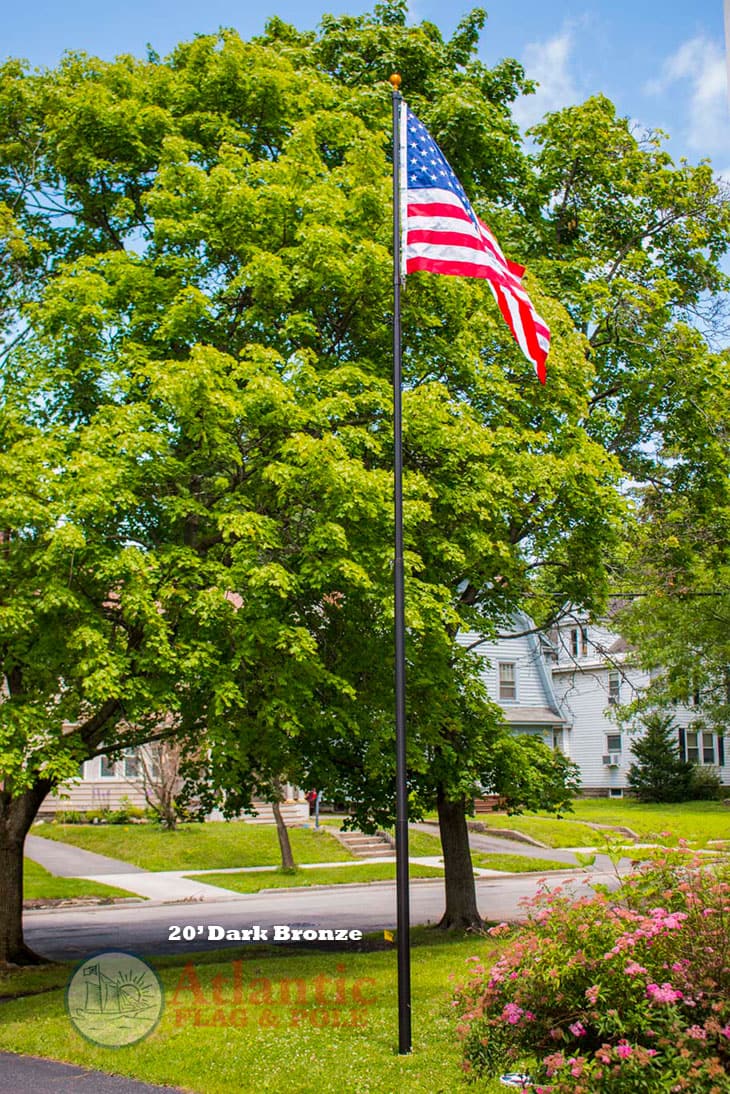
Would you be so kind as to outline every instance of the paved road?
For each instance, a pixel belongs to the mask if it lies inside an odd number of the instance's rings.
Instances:
[[[24,916],[25,940],[35,950],[48,958],[60,960],[78,959],[103,949],[124,949],[140,954],[182,953],[240,945],[240,941],[207,941],[208,925],[242,929],[258,925],[265,931],[276,925],[358,929],[364,932],[395,928],[395,885],[391,882],[365,885],[349,885],[313,890],[293,889],[246,895],[220,902],[107,906],[91,908],[28,911]],[[535,875],[520,875],[477,881],[477,889],[480,911],[489,920],[514,920],[525,915],[519,901],[534,894],[539,881]],[[413,882],[411,888],[411,922],[415,924],[437,923],[444,910],[443,880]],[[586,875],[557,875],[551,883],[569,884],[579,893],[591,892]],[[195,927],[195,938],[188,942],[170,940],[171,925]],[[611,883],[612,874],[593,872],[589,880]]]
[[[36,1057],[22,1057],[7,1053],[0,1053],[0,1094],[65,1094],[137,1094],[179,1094],[180,1088],[165,1087],[143,1083],[128,1079]]]

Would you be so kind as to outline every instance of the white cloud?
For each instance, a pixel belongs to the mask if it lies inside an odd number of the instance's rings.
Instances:
[[[532,42],[525,47],[522,59],[528,78],[535,80],[539,85],[535,94],[521,97],[514,103],[513,116],[520,126],[526,128],[541,120],[544,114],[578,102],[581,96],[570,69],[574,39],[572,30],[567,28],[544,42]]]
[[[677,51],[665,60],[659,78],[650,81],[644,86],[648,94],[663,95],[669,88],[678,83],[689,84],[686,102],[686,141],[691,148],[706,154],[713,150],[730,147],[730,112],[728,106],[728,76],[724,52],[716,42],[704,36],[697,36],[684,42]]]

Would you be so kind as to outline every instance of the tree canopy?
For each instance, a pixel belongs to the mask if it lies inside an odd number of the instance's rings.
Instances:
[[[393,0],[360,17],[325,18],[317,33],[302,33],[273,18],[263,36],[246,43],[231,29],[182,44],[167,58],[101,60],[69,52],[55,70],[32,72],[15,60],[0,68],[0,309],[3,315],[0,522],[0,656],[8,694],[0,709],[1,830],[24,832],[45,791],[96,749],[143,738],[166,711],[178,732],[205,736],[213,770],[231,805],[287,777],[348,786],[371,819],[387,813],[392,776],[391,583],[392,500],[390,176],[388,75],[399,69],[406,92],[509,255],[530,261],[529,291],[553,333],[548,386],[540,390],[481,283],[413,274],[404,298],[405,491],[410,761],[415,802],[465,805],[479,780],[501,779],[517,806],[541,784],[516,777],[515,750],[478,681],[478,658],[460,652],[453,639],[459,627],[492,632],[520,609],[546,623],[569,603],[600,612],[626,512],[620,479],[652,468],[645,448],[686,406],[672,359],[700,378],[704,343],[684,319],[724,286],[716,261],[727,241],[728,210],[708,167],[674,166],[654,139],[642,143],[603,98],[548,117],[526,153],[509,109],[531,85],[515,60],[488,69],[475,55],[484,12],[472,11],[448,42],[432,24],[406,25],[404,3]],[[560,761],[533,755],[551,787]]]

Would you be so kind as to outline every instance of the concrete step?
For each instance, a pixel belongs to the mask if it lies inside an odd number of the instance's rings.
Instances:
[[[337,831],[336,835],[340,842],[352,852],[356,857],[365,858],[377,858],[394,856],[394,849],[390,842],[383,836],[372,836],[358,831],[344,832]]]
[[[305,802],[292,802],[282,803],[281,808],[282,819],[287,826],[306,824],[309,819],[309,803]],[[255,802],[256,816],[244,814],[240,818],[247,823],[254,824],[271,824],[275,822],[271,804]]]

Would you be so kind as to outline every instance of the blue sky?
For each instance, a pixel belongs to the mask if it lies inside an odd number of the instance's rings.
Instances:
[[[517,104],[518,120],[528,125],[546,110],[579,101],[600,90],[616,102],[620,111],[644,125],[664,129],[672,135],[671,151],[693,161],[709,156],[718,171],[730,178],[730,110],[728,103],[722,0],[697,0],[690,4],[671,5],[665,0],[524,0],[520,3],[482,0],[489,13],[480,51],[484,61],[493,62],[504,56],[516,56],[541,85],[538,95]],[[372,6],[355,0],[265,0],[257,5],[218,0],[195,3],[190,0],[129,0],[123,5],[104,5],[97,0],[36,0],[31,9],[17,3],[4,13],[0,56],[20,56],[39,66],[54,65],[65,49],[81,49],[108,59],[123,51],[143,55],[147,41],[163,56],[180,40],[231,25],[247,38],[261,31],[267,17],[275,14],[303,29],[315,26],[324,11],[358,13]],[[471,3],[445,5],[435,0],[411,0],[411,17],[433,21],[448,35]]]

